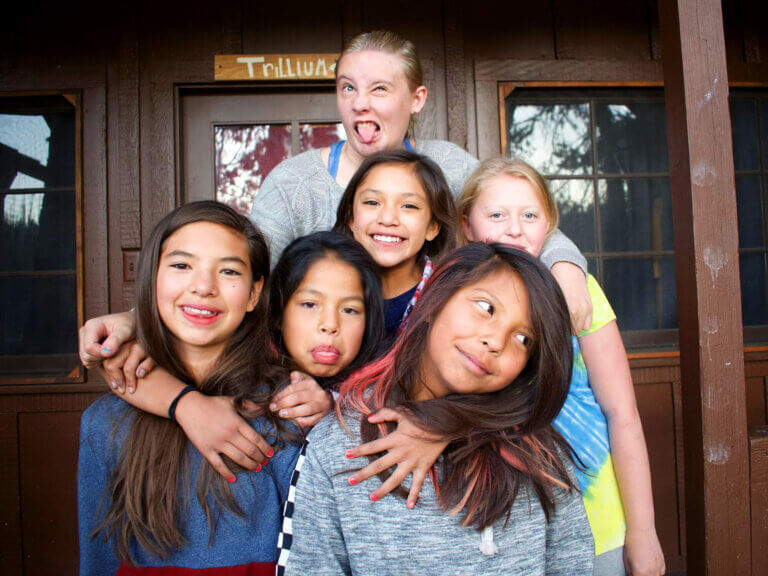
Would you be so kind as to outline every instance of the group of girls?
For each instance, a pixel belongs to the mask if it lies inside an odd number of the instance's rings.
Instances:
[[[334,186],[347,179],[331,232],[318,232],[289,241],[270,275],[268,250],[256,226],[224,206],[209,201],[178,208],[157,225],[140,255],[136,313],[97,323],[99,343],[83,331],[80,346],[94,357],[109,355],[102,368],[113,390],[140,410],[133,409],[115,395],[98,400],[83,416],[78,490],[82,574],[137,574],[149,566],[157,574],[212,569],[228,574],[284,574],[622,574],[661,574],[665,568],[654,526],[649,467],[626,358],[613,314],[593,277],[586,283],[594,312],[588,329],[572,340],[566,298],[539,258],[552,253],[551,265],[568,248],[552,247],[558,211],[543,179],[526,163],[504,159],[485,162],[467,180],[456,207],[448,180],[426,150],[403,138],[386,141],[400,130],[388,103],[405,86],[409,114],[423,101],[420,82],[413,88],[402,54],[369,43],[362,48],[344,52],[337,70],[339,108],[350,142],[316,154]],[[376,58],[391,58],[397,63],[388,82],[375,78]],[[253,215],[271,245],[281,248],[270,227]],[[118,333],[138,340],[115,351]],[[287,197],[277,167],[275,197]],[[296,214],[284,214],[283,227],[297,221]]]

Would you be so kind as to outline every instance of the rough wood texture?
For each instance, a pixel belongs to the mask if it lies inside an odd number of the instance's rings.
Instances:
[[[520,81],[549,81],[554,82],[577,81],[604,81],[625,82],[636,81],[659,82],[663,80],[661,63],[648,61],[610,61],[590,60],[568,61],[547,61],[503,59],[478,59],[475,63],[475,80]]]
[[[752,575],[757,576],[768,574],[768,427],[761,427],[750,432],[750,478],[751,514]]]
[[[13,413],[2,413],[0,417],[0,484],[1,488],[0,493],[0,528],[0,573],[9,576],[19,576],[23,573],[21,523],[21,513],[19,493],[18,443],[17,430],[17,415]]]
[[[463,3],[457,0],[450,0],[445,4],[444,23],[445,47],[445,74],[446,96],[449,103],[448,110],[448,140],[463,148],[467,148],[467,125],[466,92],[463,29]]]
[[[551,2],[510,2],[506,0],[485,0],[481,3],[467,4],[463,12],[465,54],[468,59],[508,58],[521,59],[556,59],[555,51],[553,17]]]
[[[692,574],[746,574],[749,570],[749,504],[744,369],[741,314],[733,295],[739,293],[737,226],[726,63],[720,0],[660,0],[660,13],[672,192],[681,362],[686,484],[685,488],[688,572]]]

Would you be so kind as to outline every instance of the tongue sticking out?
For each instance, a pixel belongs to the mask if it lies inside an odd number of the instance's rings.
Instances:
[[[356,127],[357,132],[364,143],[368,144],[372,142],[378,129],[377,125],[372,122],[358,123]]]

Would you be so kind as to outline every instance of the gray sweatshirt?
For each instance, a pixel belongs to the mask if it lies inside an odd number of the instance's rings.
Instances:
[[[462,575],[485,576],[510,575],[592,575],[594,544],[580,494],[559,491],[557,509],[548,523],[531,486],[522,486],[507,523],[502,520],[481,533],[474,528],[461,526],[457,517],[450,516],[438,505],[433,485],[428,479],[424,484],[416,508],[408,510],[403,499],[391,495],[373,503],[368,496],[380,484],[376,478],[354,486],[347,484],[352,468],[366,465],[367,459],[349,460],[344,457],[345,449],[360,442],[358,420],[351,418],[347,420],[352,435],[345,433],[334,414],[317,424],[308,437],[295,471],[285,510],[283,530],[279,540],[278,575],[324,576],[349,575],[369,576],[400,575]]]
[[[330,174],[321,157],[320,149],[315,149],[287,159],[274,168],[263,182],[252,208],[251,219],[265,236],[270,248],[273,267],[287,245],[296,238],[318,231],[330,230],[335,223],[338,204],[344,191]],[[466,179],[478,165],[478,161],[463,149],[453,143],[435,140],[417,140],[415,150],[433,160],[442,170],[455,198],[459,195]],[[540,258],[548,268],[560,261],[568,261],[581,267],[586,275],[587,263],[577,248],[560,230],[555,230],[544,245]]]

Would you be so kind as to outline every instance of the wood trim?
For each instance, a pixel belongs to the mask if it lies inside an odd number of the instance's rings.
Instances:
[[[652,61],[570,60],[527,60],[505,59],[476,59],[475,64],[476,80],[509,81],[547,81],[551,82],[578,81],[590,82],[663,81],[661,63]]]
[[[445,70],[446,99],[448,103],[447,114],[448,140],[465,149],[467,148],[467,109],[464,48],[463,17],[463,7],[464,3],[458,0],[448,0],[444,5]]]

